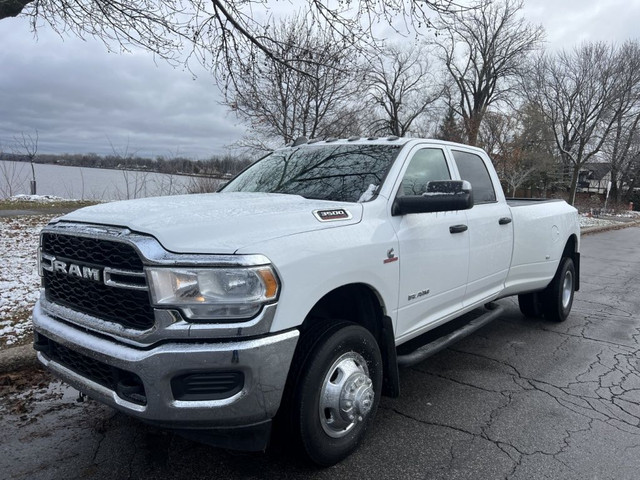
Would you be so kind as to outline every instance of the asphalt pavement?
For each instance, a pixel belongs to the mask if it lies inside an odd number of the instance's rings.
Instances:
[[[98,479],[303,478],[336,480],[346,478],[415,479],[600,479],[635,480],[640,478],[640,379],[639,368],[640,330],[640,228],[634,227],[583,237],[581,291],[577,293],[570,318],[560,325],[523,318],[513,298],[498,301],[507,308],[503,317],[419,365],[401,371],[401,396],[396,399],[383,398],[373,430],[361,448],[344,462],[327,469],[313,469],[287,453],[244,454],[208,447],[140,423],[92,401],[76,402],[76,392],[35,371],[1,377],[5,394],[0,398],[0,477],[14,479]],[[26,388],[35,381],[37,388]]]

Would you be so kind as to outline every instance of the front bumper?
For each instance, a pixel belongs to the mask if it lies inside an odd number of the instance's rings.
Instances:
[[[33,315],[33,324],[37,333],[73,352],[111,367],[133,373],[141,379],[146,397],[145,404],[135,403],[124,398],[115,391],[79,373],[62,362],[48,356],[46,352],[39,352],[38,357],[41,362],[65,381],[90,397],[140,419],[163,427],[179,429],[219,429],[223,431],[267,424],[275,414],[279,406],[290,365],[300,333],[295,330],[248,340],[175,342],[165,343],[149,348],[139,348],[119,343],[110,338],[99,336],[77,328],[47,314],[37,302]],[[175,377],[192,373],[217,371],[243,372],[244,378],[242,389],[227,398],[211,400],[176,400],[170,383]]]

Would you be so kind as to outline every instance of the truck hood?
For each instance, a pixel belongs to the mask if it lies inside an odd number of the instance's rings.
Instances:
[[[231,192],[222,193],[160,197],[115,202],[83,208],[66,215],[59,220],[126,227],[133,231],[153,235],[168,251],[180,253],[232,254],[244,246],[294,234],[355,224],[362,219],[362,205],[358,204],[306,199],[300,196],[276,194]],[[343,209],[347,215],[331,216],[332,212]],[[314,215],[316,211],[329,212],[325,219],[319,220],[324,215]]]

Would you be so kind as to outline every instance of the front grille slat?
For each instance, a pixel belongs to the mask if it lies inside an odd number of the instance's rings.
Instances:
[[[134,329],[147,329],[153,325],[154,317],[153,309],[150,305],[148,291],[132,290],[106,286],[104,284],[62,274],[45,271],[44,276],[45,295],[48,301],[112,322]]]
[[[104,271],[99,281],[44,269],[43,274],[43,282],[46,299],[51,302],[100,319],[119,324],[127,328],[146,330],[153,326],[155,318],[148,291],[143,289],[146,285],[145,276],[125,278],[132,284],[129,289],[124,285],[107,285],[103,280]],[[115,241],[45,232],[42,237],[42,251],[48,255],[78,264],[96,266],[102,269],[112,269],[116,271],[143,272],[143,263],[136,250],[130,245]],[[115,273],[116,279],[123,280]]]
[[[52,233],[44,233],[42,242],[43,251],[58,256],[76,260],[80,262],[96,264],[124,270],[142,271],[143,267],[142,261],[133,247],[124,243],[93,238]]]

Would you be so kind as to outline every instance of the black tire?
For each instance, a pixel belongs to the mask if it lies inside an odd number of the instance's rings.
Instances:
[[[542,292],[542,303],[545,317],[549,320],[557,322],[562,322],[566,320],[571,310],[573,301],[576,282],[575,266],[571,258],[565,257],[561,261],[555,276],[549,286]]]
[[[533,292],[531,293],[518,295],[518,302],[521,313],[526,317],[531,318],[541,318],[544,314],[539,292]]]
[[[305,353],[304,363],[298,366],[299,375],[295,380],[291,409],[292,429],[304,455],[312,462],[323,467],[334,465],[348,456],[358,447],[373,421],[380,400],[382,381],[382,360],[378,345],[372,334],[362,326],[346,322],[331,322],[325,328],[315,329],[311,332],[314,338],[306,340],[313,345]]]

